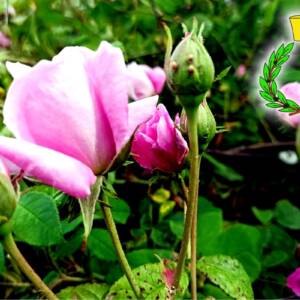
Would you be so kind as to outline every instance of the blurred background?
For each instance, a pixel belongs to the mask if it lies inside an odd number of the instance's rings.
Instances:
[[[281,121],[276,113],[262,108],[258,95],[257,81],[265,60],[283,41],[293,41],[288,16],[300,13],[299,1],[269,0],[262,1],[258,0],[130,0],[1,0],[0,8],[0,107],[4,102],[6,93],[12,79],[6,70],[5,61],[18,61],[31,65],[42,59],[50,59],[64,47],[70,45],[79,45],[96,49],[101,40],[106,40],[123,49],[127,62],[135,61],[153,66],[164,66],[165,34],[161,24],[165,22],[171,29],[175,43],[179,42],[182,36],[181,22],[191,28],[193,16],[205,24],[204,37],[206,46],[213,59],[217,74],[231,65],[229,73],[222,80],[215,82],[208,99],[209,105],[222,131],[213,140],[204,158],[201,175],[198,248],[199,256],[213,254],[228,254],[240,260],[252,280],[256,298],[272,299],[277,298],[293,298],[293,294],[286,286],[286,278],[300,263],[300,253],[298,246],[300,223],[299,197],[300,193],[300,171],[298,158],[295,149],[295,129]],[[183,212],[181,203],[184,199],[183,186],[187,181],[188,171],[187,167],[178,175],[167,176],[161,173],[149,174],[130,159],[126,165],[109,174],[109,182],[118,195],[111,199],[114,213],[129,260],[133,267],[149,262],[157,262],[156,254],[163,258],[172,258],[177,251],[182,233]],[[104,282],[111,283],[121,276],[114,252],[104,225],[101,213],[98,208],[95,225],[85,252],[81,252],[82,228],[79,206],[75,200],[47,187],[24,180],[22,189],[37,190],[50,198],[59,210],[60,220],[57,224],[62,237],[46,242],[37,242],[17,228],[16,236],[25,255],[56,293],[67,286],[83,282]],[[0,247],[0,280],[3,286],[0,290],[0,298],[31,298],[37,296],[9,259],[5,257]],[[299,47],[296,43],[292,60],[280,77],[280,84],[300,80]],[[181,109],[166,86],[160,98],[173,116]],[[204,285],[199,294],[199,299],[210,295],[220,299],[225,297],[218,288],[209,283]],[[1,135],[9,135],[8,130],[1,123]]]

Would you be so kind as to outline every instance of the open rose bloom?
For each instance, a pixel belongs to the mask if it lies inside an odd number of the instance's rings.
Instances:
[[[152,97],[128,104],[128,87],[127,70],[121,50],[106,42],[102,42],[97,50],[93,51],[83,47],[66,47],[50,61],[42,60],[32,68],[18,63],[7,63],[8,69],[14,78],[7,95],[3,113],[5,123],[12,132],[16,138],[0,137],[0,156],[9,161],[24,171],[25,175],[32,176],[47,184],[51,185],[75,197],[84,198],[90,194],[90,188],[94,183],[98,174],[103,174],[111,165],[138,126],[150,118],[155,111],[157,97]]]

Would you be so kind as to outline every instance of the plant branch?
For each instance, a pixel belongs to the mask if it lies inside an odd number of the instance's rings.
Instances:
[[[105,194],[103,192],[103,200],[101,206],[106,224],[110,234],[119,262],[124,273],[127,278],[130,285],[135,295],[138,299],[141,299],[140,294],[140,292],[129,264],[126,257],[122,247],[121,243],[117,230],[112,214],[109,202]]]
[[[192,298],[193,300],[197,300],[197,271],[196,267],[197,261],[197,236],[198,206],[199,185],[199,179],[198,181],[198,187],[196,195],[197,197],[194,199],[195,203],[194,211],[193,216],[193,221],[191,231],[191,267],[190,265],[191,273],[191,292]],[[200,178],[200,168],[202,156],[201,154],[199,157],[198,166],[198,170],[199,176]]]
[[[193,215],[198,197],[199,173],[199,149],[198,145],[197,122],[198,110],[186,110],[187,115],[188,129],[189,138],[190,154],[190,162],[189,187],[188,199],[186,216],[184,230],[183,238],[179,255],[177,266],[175,273],[174,286],[176,291],[178,289],[182,272],[184,267],[188,245],[190,239],[193,222]]]
[[[12,234],[9,234],[4,237],[4,242],[3,240],[4,247],[8,253],[17,263],[19,267],[22,271],[35,286],[41,293],[43,293],[46,298],[50,300],[58,300],[58,299],[55,295],[42,280],[32,268],[23,256],[17,246],[13,238]]]

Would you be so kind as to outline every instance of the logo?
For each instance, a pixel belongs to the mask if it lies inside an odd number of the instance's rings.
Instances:
[[[289,59],[292,52],[294,48],[294,42],[286,44],[282,43],[278,48],[273,50],[264,64],[263,69],[263,74],[259,78],[259,84],[262,90],[258,91],[262,99],[267,102],[266,107],[278,109],[281,112],[290,113],[288,114],[292,115],[300,113],[300,106],[292,99],[287,99],[283,92],[281,92],[276,80],[280,74],[282,67]],[[298,16],[291,16],[290,21],[292,28],[293,33],[294,41],[300,41],[300,15]]]

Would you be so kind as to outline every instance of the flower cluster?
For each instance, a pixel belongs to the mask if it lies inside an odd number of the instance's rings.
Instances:
[[[8,92],[3,112],[5,124],[16,138],[0,137],[0,156],[21,170],[25,175],[34,177],[75,197],[84,198],[90,194],[90,188],[95,182],[97,175],[107,172],[125,145],[127,145],[139,125],[144,124],[138,130],[134,139],[133,152],[137,161],[144,167],[169,171],[177,169],[187,154],[187,145],[163,106],[156,107],[158,96],[164,86],[165,75],[163,70],[133,63],[126,66],[122,52],[107,42],[102,42],[97,50],[93,51],[83,47],[66,47],[50,61],[44,59],[32,67],[18,63],[7,63],[7,67],[14,79]],[[165,161],[163,166],[158,158],[163,152]],[[129,103],[129,98],[140,101]],[[158,147],[162,147],[162,152],[158,151]],[[146,164],[145,159],[150,159]]]

